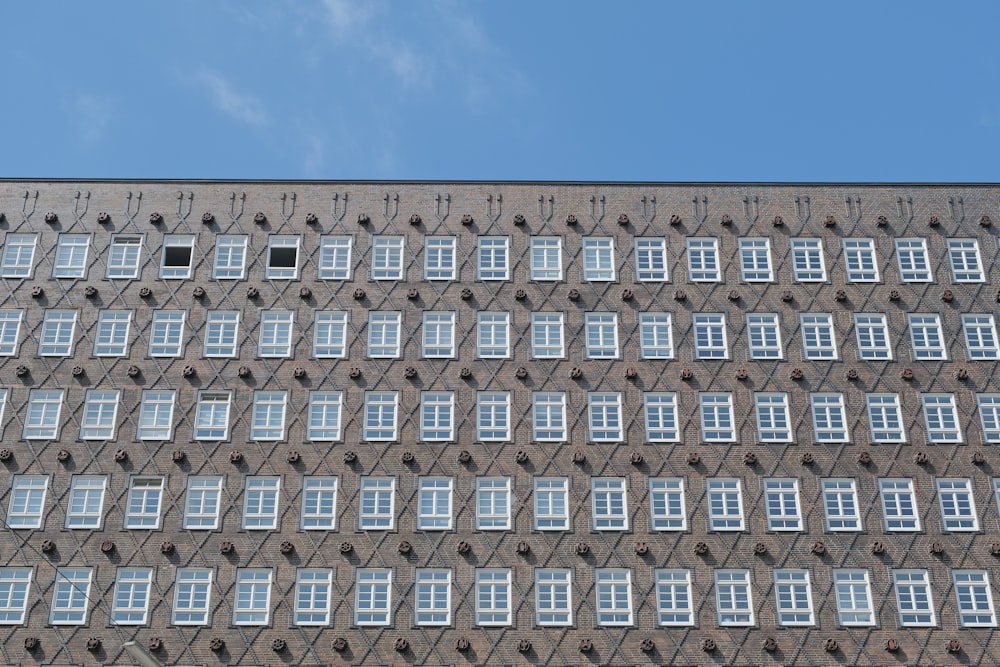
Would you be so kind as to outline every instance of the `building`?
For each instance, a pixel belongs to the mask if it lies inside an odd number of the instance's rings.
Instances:
[[[0,345],[1,407],[0,663],[11,665],[132,665],[121,644],[133,639],[163,665],[841,665],[992,664],[1000,660],[995,585],[1000,577],[1000,386],[998,382],[998,187],[975,185],[792,185],[323,182],[33,181],[0,181]]]

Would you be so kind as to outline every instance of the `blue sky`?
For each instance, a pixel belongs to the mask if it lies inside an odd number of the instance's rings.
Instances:
[[[997,47],[1000,2],[641,2],[432,0],[403,2],[344,0],[177,0],[164,1],[3,2],[0,177],[664,181],[996,181],[1000,150],[1000,51]]]

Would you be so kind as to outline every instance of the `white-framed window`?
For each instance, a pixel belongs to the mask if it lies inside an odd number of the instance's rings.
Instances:
[[[424,236],[424,280],[455,280],[457,275],[457,264],[456,260],[457,240],[454,236]]]
[[[0,625],[21,625],[25,623],[27,609],[28,595],[32,580],[33,568],[23,567],[0,567]]]
[[[687,238],[686,243],[689,279],[692,282],[722,282],[722,276],[720,267],[719,246],[718,238]]]
[[[862,529],[856,482],[853,478],[827,478],[821,482],[823,506],[824,506],[826,530],[832,532],[845,532],[858,531]]]
[[[509,237],[504,236],[496,237],[480,236],[478,240],[478,269],[477,278],[483,281],[498,280],[502,281],[510,279],[509,249],[510,245]]]
[[[286,310],[267,310],[260,312],[258,357],[280,357],[284,358],[291,357],[293,352],[292,335],[294,316],[294,312]]]
[[[381,477],[367,476],[361,478],[359,493],[359,530],[392,530],[394,526],[395,486],[397,481],[392,477]]]
[[[313,342],[313,356],[317,358],[343,358],[347,356],[347,327],[349,315],[346,311],[316,311],[314,315]]]
[[[795,282],[823,282],[827,279],[822,240],[817,238],[800,238],[791,240],[791,249],[793,265],[793,274]]]
[[[759,442],[791,442],[793,437],[789,413],[788,396],[784,393],[765,393],[755,392],[754,396],[755,410]]]
[[[418,530],[448,530],[452,529],[453,505],[453,479],[449,477],[421,477],[418,481],[418,505],[417,526]]]
[[[477,317],[477,358],[509,358],[510,354],[510,317],[509,313],[502,313],[478,312]]]
[[[476,568],[475,573],[475,625],[487,627],[512,625],[512,598],[511,594],[512,578],[511,570],[507,568]]]
[[[209,621],[213,570],[209,568],[178,568],[175,580],[171,623],[175,625],[208,625]]]
[[[682,531],[687,529],[686,501],[685,496],[685,483],[683,478],[649,478],[649,491],[651,526],[652,531]]]
[[[258,391],[254,393],[253,414],[250,435],[251,439],[261,441],[275,441],[283,439],[285,427],[287,399],[287,391]]]
[[[640,314],[639,321],[641,354],[642,358],[672,359],[674,355],[674,346],[672,332],[672,316],[668,313],[645,312]]]
[[[299,568],[296,574],[294,613],[293,623],[298,626],[325,626],[330,624],[332,591],[333,571],[329,569]]]
[[[832,314],[826,313],[802,313],[800,317],[800,321],[804,358],[812,360],[836,360],[838,356],[835,333]]]
[[[289,279],[294,280],[299,278],[299,252],[301,240],[300,236],[292,236],[272,235],[268,237],[267,260],[265,278],[269,280],[278,279]]]
[[[922,394],[921,399],[925,422],[927,439],[931,443],[957,443],[962,442],[962,434],[958,419],[954,394]]]
[[[205,333],[203,347],[203,355],[208,358],[232,358],[237,356],[238,346],[239,311],[209,311],[206,316]]]
[[[888,327],[886,315],[879,313],[869,314],[855,313],[854,319],[857,342],[857,352],[859,360],[889,360],[893,358],[891,340]]]
[[[276,530],[278,526],[278,515],[280,484],[280,477],[274,476],[246,476],[245,481],[242,526],[243,530]]]
[[[148,622],[150,594],[152,583],[152,568],[118,568],[113,596],[111,616],[111,622],[115,625],[144,625]]]
[[[139,266],[142,243],[142,236],[120,235],[112,235],[107,262],[106,277],[110,279],[133,279],[138,277],[140,270]]]
[[[103,522],[103,505],[107,479],[104,475],[75,475],[72,479],[67,501],[65,527],[69,529],[100,529]]]
[[[248,239],[247,235],[221,235],[216,237],[213,270],[213,279],[217,280],[226,279],[243,280],[246,275],[246,266]]]
[[[953,570],[952,574],[959,613],[959,622],[962,627],[995,627],[997,623],[995,609],[987,570]]]
[[[365,392],[365,419],[363,435],[363,439],[367,441],[396,441],[397,434],[398,392]]]
[[[699,410],[702,440],[706,442],[731,442],[736,440],[736,431],[733,413],[733,399],[731,393],[699,393]]]
[[[48,475],[14,475],[12,479],[6,522],[8,527],[12,529],[42,529],[45,510],[45,503],[49,480]]]
[[[562,237],[531,237],[530,242],[530,279],[538,281],[561,281],[563,276],[562,257]]]
[[[268,625],[270,616],[270,599],[272,576],[272,570],[260,568],[242,568],[237,570],[235,587],[233,613],[233,625]]]
[[[751,592],[750,575],[750,570],[730,570],[716,569],[714,573],[718,625],[722,627],[733,626],[754,626],[754,612]]]
[[[635,245],[636,277],[639,282],[663,282],[669,280],[669,273],[666,238],[635,237]]]
[[[778,624],[782,626],[811,626],[815,624],[814,608],[812,598],[809,571],[804,569],[775,569],[774,574],[774,584],[776,604],[778,616]]]
[[[164,485],[164,477],[132,477],[129,482],[124,523],[124,529],[156,529],[160,527],[160,522]]]
[[[533,439],[537,441],[551,441],[562,442],[567,440],[566,401],[566,393],[558,392],[535,392],[532,396],[532,409]]]
[[[878,282],[880,278],[875,248],[874,240],[870,238],[844,238],[843,247],[846,266],[847,282]]]
[[[560,477],[536,477],[533,482],[534,508],[534,529],[542,531],[549,530],[568,530],[570,525],[568,504],[569,482],[568,478]]]
[[[109,440],[114,438],[116,422],[117,410],[120,400],[120,390],[101,390],[89,389],[86,394],[80,428],[80,437],[84,440]]]
[[[5,388],[0,388],[0,435],[3,431],[3,418],[7,403],[9,392],[9,390]]]
[[[736,478],[711,478],[706,481],[706,492],[709,502],[709,531],[743,531],[745,526],[742,495],[742,482]]]
[[[657,569],[655,573],[656,590],[657,624],[661,626],[690,626],[695,624],[693,607],[690,570],[684,569]]]
[[[616,313],[591,312],[585,314],[586,358],[618,358],[619,354],[618,345],[618,317]]]
[[[415,607],[414,612],[414,621],[417,626],[446,626],[451,624],[451,582],[452,574],[450,569],[424,568],[418,568],[415,573],[414,590]]]
[[[833,576],[839,623],[843,626],[874,626],[876,621],[871,594],[869,574],[868,570],[840,569],[834,569]]]
[[[171,440],[173,432],[173,418],[176,390],[144,390],[142,394],[139,419],[137,426],[136,439],[141,440]]]
[[[977,394],[977,402],[983,434],[983,439],[985,443],[1000,443],[1000,394]]]
[[[632,582],[631,570],[615,568],[597,568],[595,572],[596,622],[598,626],[628,626],[633,625]]]
[[[511,526],[511,481],[509,477],[476,477],[476,530],[509,530]]]
[[[307,436],[310,441],[337,441],[341,440],[343,393],[338,391],[315,391],[310,393],[308,430]]]
[[[572,588],[572,571],[568,569],[535,568],[535,621],[537,626],[571,626],[573,621]]]
[[[353,240],[351,236],[323,235],[320,242],[318,269],[318,278],[322,280],[350,280],[352,275],[351,257]]]
[[[29,392],[28,406],[22,435],[23,439],[55,439],[58,435],[61,410],[63,399],[63,390],[48,390],[34,389]]]
[[[908,321],[914,360],[947,360],[947,353],[940,318],[938,314],[908,314]]]
[[[588,393],[588,426],[590,441],[595,442],[620,442],[624,440],[624,434],[622,418],[622,412],[621,395],[617,393]]]
[[[57,241],[56,253],[53,265],[52,278],[83,278],[86,274],[88,253],[92,237],[88,234],[59,234]]]
[[[680,429],[678,425],[677,408],[677,394],[673,392],[661,393],[645,392],[644,397],[644,419],[647,442],[675,442],[680,440]]]
[[[421,392],[420,419],[420,439],[424,441],[450,441],[454,439],[454,392]]]
[[[846,422],[844,398],[841,393],[811,393],[810,401],[815,437],[818,442],[849,442],[850,438]]]
[[[899,616],[900,626],[905,627],[923,627],[934,626],[936,622],[931,589],[929,582],[929,576],[927,570],[893,570],[893,582]]]
[[[2,255],[0,258],[0,277],[9,278],[29,278],[33,271],[33,261],[37,240],[37,234],[21,234],[9,233],[5,236]]]
[[[895,244],[901,282],[932,282],[933,278],[929,259],[926,239],[919,238],[911,239],[896,239]]]
[[[184,335],[184,328],[186,317],[186,311],[161,310],[153,312],[150,332],[148,354],[152,357],[180,357],[183,351]]]
[[[777,532],[788,531],[803,531],[803,522],[801,506],[799,498],[799,483],[797,479],[791,478],[772,478],[764,480],[764,495],[768,524],[768,530]]]
[[[230,413],[232,395],[228,392],[202,391],[198,395],[194,433],[194,440],[202,440],[223,441],[229,438]]]
[[[773,265],[772,267],[770,240],[766,238],[740,238],[739,243],[739,252],[741,272],[741,279],[745,282],[772,282],[774,278]]]
[[[885,478],[879,480],[879,489],[883,512],[883,524],[885,532],[913,532],[921,529],[919,516],[916,505],[913,481],[909,478]]]
[[[625,478],[612,477],[591,477],[592,522],[593,530],[597,531],[612,530],[628,530],[629,525],[628,516],[627,489],[627,482]]]
[[[0,311],[0,356],[13,356],[17,354],[20,328],[23,317],[23,311],[17,310],[4,309]]]
[[[866,394],[866,402],[872,441],[876,442],[905,442],[906,436],[901,418],[899,398],[898,394]]]
[[[994,316],[990,314],[963,314],[961,318],[968,356],[969,360],[995,360],[1000,359],[1000,348]]]
[[[361,626],[387,626],[391,624],[392,594],[392,568],[357,568],[356,575],[354,617],[354,624]]]
[[[62,567],[57,569],[55,581],[53,588],[49,621],[50,625],[85,625],[87,620],[87,614],[90,603],[90,594],[93,575],[93,567],[78,568]]]
[[[187,481],[183,527],[190,530],[205,529],[213,530],[219,528],[219,521],[221,502],[221,497],[224,481],[223,476],[189,476]]]
[[[750,359],[782,359],[784,355],[780,330],[779,316],[775,313],[748,313],[746,316],[748,355]]]
[[[510,392],[477,392],[477,431],[476,440],[481,441],[511,441],[511,424],[510,411],[511,401]]]
[[[191,277],[193,262],[193,250],[196,238],[192,235],[168,235],[163,237],[163,242],[161,252],[160,279],[185,279]]]
[[[936,482],[939,505],[942,513],[942,527],[945,532],[972,532],[980,530],[971,480],[966,478],[937,478]]]
[[[339,478],[330,476],[318,476],[310,475],[303,478],[300,526],[302,530],[337,530],[337,503],[339,487]]]
[[[405,270],[403,265],[404,243],[404,236],[373,236],[372,241],[371,280],[375,281],[382,280],[404,280]]]
[[[128,355],[130,325],[132,315],[131,311],[115,310],[103,310],[99,313],[96,327],[93,351],[94,356],[103,357],[119,357]]]
[[[725,359],[729,357],[726,329],[725,314],[694,314],[692,319],[695,347],[695,359]]]
[[[561,358],[565,355],[563,330],[564,328],[564,317],[562,313],[536,313],[531,314],[531,325],[532,357],[537,359],[542,358]]]
[[[455,326],[456,318],[454,312],[424,312],[422,327],[422,356],[426,358],[452,358],[456,357],[455,344]]]
[[[75,327],[78,314],[76,310],[46,310],[44,313],[41,332],[39,337],[38,352],[39,356],[60,356],[64,357],[71,356],[73,352]]]
[[[985,281],[985,274],[977,240],[970,238],[949,238],[947,242],[949,259],[954,282],[959,283],[973,283]]]
[[[368,356],[374,358],[396,358],[400,357],[401,343],[400,331],[401,327],[401,312],[390,312],[370,311],[368,326]]]
[[[614,246],[614,240],[610,237],[584,237],[582,241],[583,271],[583,281],[614,281],[616,278]]]

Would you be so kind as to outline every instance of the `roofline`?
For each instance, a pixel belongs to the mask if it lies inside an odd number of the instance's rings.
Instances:
[[[49,183],[92,183],[125,184],[129,183],[170,184],[186,183],[199,184],[222,184],[226,183],[249,184],[368,185],[515,185],[584,186],[711,187],[780,187],[784,186],[825,187],[845,186],[860,187],[1000,187],[999,182],[903,182],[881,181],[860,182],[852,181],[598,181],[524,180],[459,180],[437,179],[427,180],[355,179],[199,179],[155,178],[126,179],[122,178],[86,178],[0,177],[0,183],[44,182]]]

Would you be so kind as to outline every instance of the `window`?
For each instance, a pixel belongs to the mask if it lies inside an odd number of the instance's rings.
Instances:
[[[261,311],[258,354],[261,357],[292,357],[292,331],[294,315],[292,311],[278,310]]]
[[[626,482],[625,478],[614,478],[592,477],[591,482],[591,489],[593,529],[598,531],[605,530],[628,530],[628,514]]]
[[[146,625],[148,618],[148,610],[152,580],[152,570],[148,568],[120,568],[117,572],[112,607],[111,620],[114,625]]]
[[[126,512],[124,522],[124,529],[159,529],[164,485],[164,479],[160,477],[131,477],[126,504]]]
[[[879,273],[876,259],[875,248],[873,239],[854,239],[844,238],[843,244],[848,282],[879,282]]]
[[[238,339],[239,313],[235,311],[211,311],[207,313],[203,353],[205,357],[232,358],[238,355]]]
[[[952,570],[956,598],[959,611],[959,622],[962,627],[996,627],[996,618],[995,611],[988,574],[986,570]]]
[[[475,573],[475,600],[476,610],[475,625],[480,626],[508,626],[512,624],[511,579],[511,570],[506,568],[500,569],[490,569],[476,568]]]
[[[922,394],[921,399],[925,420],[927,439],[929,443],[954,443],[963,442],[956,412],[955,398],[953,394]]]
[[[231,395],[227,392],[217,392],[201,391],[198,395],[194,433],[194,440],[212,440],[219,441],[229,439],[229,418],[231,403]]]
[[[479,312],[477,316],[477,357],[482,358],[506,358],[510,357],[509,338],[509,313],[491,313]]]
[[[391,593],[392,569],[366,569],[358,568],[356,575],[354,622],[360,626],[387,626],[391,624]]]
[[[561,442],[567,440],[566,414],[566,398],[564,393],[547,393],[535,392],[532,397],[533,409],[533,439],[537,441],[556,441]]]
[[[453,479],[446,477],[420,477],[418,484],[418,506],[417,529],[422,530],[450,530],[452,526]]]
[[[477,477],[476,482],[476,530],[509,530],[511,526],[511,490],[510,477]]]
[[[105,476],[87,475],[75,475],[72,479],[67,504],[65,527],[71,529],[100,529],[103,519],[103,503],[107,480]]]
[[[869,574],[867,570],[834,570],[833,574],[839,622],[844,626],[875,626],[875,618],[870,589]]]
[[[949,258],[954,282],[959,283],[985,282],[985,275],[979,249],[978,240],[969,238],[952,238],[947,240]]]
[[[939,316],[935,314],[909,314],[908,319],[914,359],[919,360],[937,359],[946,361],[947,355]]]
[[[744,521],[741,484],[740,479],[728,478],[714,478],[706,480],[706,487],[709,503],[709,529],[713,531],[742,531],[744,527]]]
[[[457,242],[455,237],[444,237],[424,236],[424,276],[426,280],[454,280],[457,274],[456,263],[456,250]]]
[[[317,358],[344,358],[347,354],[347,346],[346,339],[347,333],[348,313],[343,311],[316,311],[314,317],[313,355]]]
[[[720,267],[718,238],[687,238],[687,246],[689,277],[690,282],[722,282],[722,277]]]
[[[55,439],[58,433],[63,394],[63,390],[30,390],[23,431],[23,439]]]
[[[426,441],[449,441],[454,439],[454,392],[421,392],[421,408],[420,439]]]
[[[37,353],[42,356],[71,356],[73,348],[75,327],[78,312],[74,310],[45,310]]]
[[[403,260],[404,242],[404,236],[375,236],[372,240],[371,280],[404,280]]]
[[[936,480],[939,503],[942,515],[943,529],[948,532],[971,532],[980,530],[973,493],[971,479],[955,479],[939,478]]]
[[[265,279],[299,279],[298,257],[300,242],[300,236],[281,236],[273,235],[268,237],[267,262]]]
[[[352,247],[352,236],[337,236],[327,235],[321,237],[319,255],[318,278],[322,280],[350,280],[352,273],[351,259]]]
[[[365,425],[362,438],[367,441],[394,441],[397,437],[397,424],[398,392],[365,392]]]
[[[245,274],[247,251],[247,236],[241,235],[221,235],[216,237],[215,252],[213,272],[213,279],[232,279],[241,280],[245,278]]]
[[[324,392],[310,392],[308,432],[307,436],[310,441],[338,441],[342,438],[341,431],[342,392]]]
[[[793,440],[789,416],[788,397],[786,393],[755,393],[754,397],[758,436],[760,442],[789,442]]]
[[[562,358],[564,354],[563,333],[563,313],[532,313],[531,319],[532,353],[533,358]]]
[[[793,274],[796,282],[823,282],[827,280],[823,249],[822,240],[810,238],[791,239],[791,248],[793,263]]]
[[[330,621],[332,578],[332,569],[299,569],[297,573],[295,591],[294,624],[300,626],[322,626],[329,625]]]
[[[583,274],[583,281],[615,281],[614,247],[613,238],[603,238],[585,237],[582,241],[582,251],[584,267]]]
[[[822,480],[822,495],[825,514],[826,530],[833,532],[857,531],[862,529],[858,500],[856,484],[855,480],[850,478],[838,479],[831,478]]]
[[[14,356],[17,352],[19,333],[23,313],[19,310],[0,310],[0,356]]]
[[[422,355],[426,358],[455,358],[455,313],[446,313],[424,312],[423,317],[423,324]]]
[[[2,256],[0,260],[0,277],[9,278],[26,278],[31,276],[33,268],[33,259],[37,238],[37,234],[18,234],[8,233],[5,238]]]
[[[736,432],[734,424],[732,395],[728,393],[700,393],[699,398],[699,410],[701,422],[702,439],[706,442],[730,442],[736,440]]]
[[[530,279],[540,281],[555,281],[562,280],[562,237],[532,237],[530,241]]]
[[[690,571],[685,569],[660,569],[655,572],[656,589],[657,623],[662,626],[685,626],[694,625],[694,612],[692,602],[691,580]]]
[[[208,625],[213,573],[211,569],[203,568],[182,568],[177,570],[175,583],[172,616],[172,624],[177,625]]]
[[[280,481],[280,477],[260,476],[247,476],[245,483],[242,528],[246,530],[276,530],[278,526],[278,512]]]
[[[749,359],[782,359],[784,355],[781,340],[779,318],[778,314],[748,313],[746,316],[747,330],[748,353]]]
[[[269,392],[259,392],[254,393],[253,418],[249,437],[254,440],[274,441],[284,438],[285,419],[287,399],[287,392],[283,391]]]
[[[209,529],[213,530],[219,528],[219,519],[222,489],[225,478],[219,476],[189,476],[187,484],[183,528],[188,529]]]
[[[128,355],[129,334],[131,315],[131,311],[114,311],[104,310],[99,313],[93,350],[94,356],[103,357],[119,357]]]
[[[990,314],[963,314],[961,319],[966,343],[969,360],[995,360],[1000,359],[1000,348],[994,316]]]
[[[572,606],[571,569],[546,569],[538,568],[535,572],[535,593],[536,625],[543,626],[567,626],[572,625]]]
[[[695,359],[725,359],[729,357],[724,314],[694,314],[693,319],[693,325],[695,341]]]
[[[415,571],[414,594],[415,602],[414,623],[419,626],[442,626],[449,625],[451,621],[451,571],[446,569],[428,569],[420,568]]]
[[[799,485],[797,479],[779,479],[773,478],[764,480],[764,492],[768,523],[768,530],[780,532],[785,531],[798,531],[803,530],[803,524],[801,508],[799,500]]]
[[[49,478],[47,475],[13,475],[6,522],[8,527],[12,529],[42,529],[45,509],[45,502]]]
[[[398,358],[400,354],[400,338],[401,316],[400,312],[384,312],[370,311],[368,327],[368,356],[375,358]]]
[[[535,477],[534,482],[534,530],[569,530],[568,492],[569,483],[567,478]]]
[[[480,441],[511,441],[510,410],[510,392],[477,392],[477,434],[476,439]]]
[[[120,401],[120,392],[116,390],[107,391],[91,389],[87,391],[80,428],[80,437],[84,440],[109,440],[114,438],[117,408]]]
[[[786,626],[810,626],[815,624],[809,570],[787,569],[775,569],[774,574],[774,586],[779,625]]]
[[[718,622],[719,626],[752,626],[754,622],[754,615],[750,583],[750,570],[715,570],[714,575],[715,584]]]
[[[892,360],[892,349],[886,316],[882,314],[855,314],[854,316],[858,355],[859,360]]]
[[[585,318],[586,350],[587,358],[618,358],[617,313],[586,313]]]
[[[270,607],[270,594],[272,573],[270,569],[245,569],[237,570],[233,619],[233,625],[267,625],[269,621]]]
[[[87,234],[59,234],[57,244],[52,274],[52,278],[85,278],[88,253],[92,238]]]
[[[0,567],[0,625],[23,625],[26,617],[28,594],[32,578],[32,568]]]
[[[933,281],[932,273],[930,267],[926,239],[920,238],[916,239],[896,239],[895,243],[901,281],[906,282],[929,282]]]
[[[139,265],[142,237],[138,236],[131,236],[113,235],[111,241],[107,262],[106,277],[110,279],[133,279],[139,277]]]
[[[677,393],[644,393],[644,417],[647,442],[674,442],[680,440],[680,433],[677,417]]]
[[[803,347],[805,359],[817,360],[826,359],[836,360],[838,356],[832,314],[801,314],[800,319]]]
[[[169,235],[164,237],[161,254],[160,278],[169,279],[185,279],[190,277],[193,263],[193,250],[195,239],[194,235]]]
[[[85,625],[87,617],[93,573],[93,568],[58,568],[53,589],[49,621],[50,625]]]
[[[916,508],[916,502],[912,478],[900,478],[896,479],[879,479],[879,487],[883,510],[883,520],[885,532],[920,531],[920,523]]]
[[[641,282],[657,282],[669,280],[666,239],[662,238],[646,238],[636,237],[635,242],[635,256],[637,276],[637,280]]]
[[[359,496],[359,530],[392,530],[394,526],[394,510],[395,478],[389,477],[361,477]]]
[[[739,240],[739,251],[741,271],[741,279],[745,282],[770,282],[774,280],[771,258],[770,240],[766,238],[744,238]]]
[[[933,603],[927,570],[893,570],[893,581],[900,623],[904,627],[921,627],[932,626],[936,624]]]
[[[906,438],[901,420],[899,398],[897,394],[866,394],[866,400],[872,439],[873,442],[905,442]]]
[[[671,316],[669,313],[641,313],[639,321],[641,353],[642,358],[653,358],[670,359],[674,357]]]
[[[172,438],[173,415],[175,400],[175,390],[145,390],[142,394],[139,419],[136,436],[137,440],[168,440]]]
[[[631,571],[627,569],[600,568],[595,570],[595,592],[597,605],[596,618],[598,626],[627,626],[633,624],[633,618],[631,588]]]
[[[589,393],[588,398],[588,422],[590,441],[595,442],[620,442],[624,440],[621,412],[621,395],[616,393]]]
[[[478,279],[483,281],[494,280],[510,280],[509,251],[509,237],[478,237]]]
[[[301,514],[301,529],[306,530],[336,530],[337,511],[338,477],[307,476],[303,478]]]
[[[186,311],[172,311],[162,310],[153,312],[149,343],[149,348],[148,352],[151,357],[176,357],[181,356],[183,348],[183,335]]]
[[[649,478],[649,488],[651,529],[655,531],[682,531],[687,529],[687,523],[684,478]]]
[[[985,443],[995,443],[1000,442],[1000,394],[977,394],[977,401],[983,433],[983,439]]]
[[[0,388],[0,435],[3,431],[3,417],[7,402],[9,393],[9,390],[7,389]]]
[[[849,435],[845,419],[844,395],[837,393],[812,393],[810,397],[811,409],[816,440],[820,442],[849,442]]]

